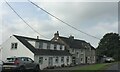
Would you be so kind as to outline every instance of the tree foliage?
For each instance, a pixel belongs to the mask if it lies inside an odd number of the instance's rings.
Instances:
[[[119,34],[115,33],[107,33],[107,35],[106,33],[100,41],[97,49],[97,56],[102,56],[106,55],[106,56],[115,58],[115,60],[120,60],[120,56],[119,58],[120,54],[119,51],[120,53],[120,38]]]

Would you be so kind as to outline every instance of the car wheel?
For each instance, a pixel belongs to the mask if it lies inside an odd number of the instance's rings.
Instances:
[[[39,66],[38,64],[34,69],[34,72],[39,72],[40,71]]]

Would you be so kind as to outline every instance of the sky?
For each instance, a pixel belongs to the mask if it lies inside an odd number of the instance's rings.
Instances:
[[[100,40],[86,35],[68,26],[63,23],[52,17],[33,5],[29,2],[26,0],[7,0],[8,2],[14,9],[29,25],[47,38],[45,38],[36,33],[21,20],[10,8],[4,1],[2,1],[0,3],[0,44],[1,44],[11,37],[9,36],[16,35],[25,36],[35,38],[39,35],[41,39],[49,40],[53,38],[55,32],[58,31],[59,31],[60,36],[68,37],[71,35],[73,35],[75,39],[84,40],[92,45],[96,48],[97,47]],[[62,0],[53,0],[49,1],[43,0],[36,0],[32,1],[35,3],[46,10],[47,11],[57,17],[73,26],[78,29],[96,37],[101,39],[106,33],[115,32],[113,33],[118,33],[118,2],[119,0],[77,0],[72,1]]]

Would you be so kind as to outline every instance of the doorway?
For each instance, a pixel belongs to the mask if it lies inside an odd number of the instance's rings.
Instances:
[[[48,62],[48,66],[53,66],[53,57],[49,57]]]

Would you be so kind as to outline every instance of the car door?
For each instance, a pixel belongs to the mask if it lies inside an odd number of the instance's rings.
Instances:
[[[0,59],[0,72],[2,71],[3,60],[2,62]]]
[[[30,69],[30,61],[29,63],[28,58],[24,57],[26,58],[22,58],[22,63],[25,67],[26,69]]]
[[[32,69],[36,66],[35,65],[34,61],[30,58],[28,58],[28,64],[31,70]]]

